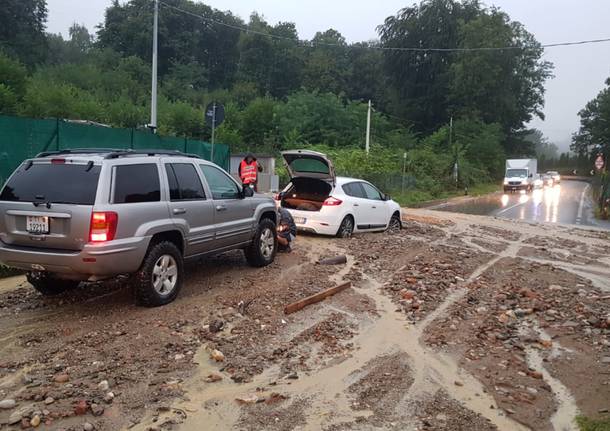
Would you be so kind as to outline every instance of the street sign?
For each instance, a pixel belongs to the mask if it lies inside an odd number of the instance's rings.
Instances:
[[[225,116],[225,112],[224,107],[221,103],[216,102],[212,102],[207,105],[205,113],[205,120],[207,125],[214,128],[218,127],[224,120]]]
[[[599,171],[601,171],[603,169],[605,162],[604,164],[604,159],[602,155],[598,155],[595,161],[595,168]]]

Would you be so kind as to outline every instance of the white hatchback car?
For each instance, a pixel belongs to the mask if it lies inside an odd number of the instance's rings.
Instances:
[[[291,181],[276,198],[280,206],[287,209],[293,217],[298,230],[326,235],[335,235],[341,237],[349,237],[353,232],[395,230],[402,229],[400,206],[387,195],[381,192],[372,184],[364,180],[335,176],[333,164],[324,154],[307,150],[282,151],[282,153]]]

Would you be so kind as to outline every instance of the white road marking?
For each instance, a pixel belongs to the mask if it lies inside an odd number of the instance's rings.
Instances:
[[[502,210],[497,213],[496,212],[496,217],[497,216],[516,207],[522,205],[526,203],[527,202],[520,202],[516,204]]]
[[[579,205],[577,214],[576,223],[577,224],[581,224],[583,211],[584,203],[586,194],[591,184],[587,184],[583,191],[582,191]]]

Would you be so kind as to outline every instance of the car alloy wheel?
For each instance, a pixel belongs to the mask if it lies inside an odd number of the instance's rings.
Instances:
[[[154,266],[152,274],[152,283],[155,290],[159,295],[166,296],[172,293],[172,292],[176,286],[178,279],[178,266],[175,260],[171,255],[166,254],[159,257]]]
[[[275,244],[275,241],[272,230],[266,227],[261,233],[260,240],[260,250],[265,259],[269,259],[273,252]]]

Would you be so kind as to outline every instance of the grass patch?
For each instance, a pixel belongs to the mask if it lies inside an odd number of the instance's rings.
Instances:
[[[581,431],[610,431],[610,418],[602,419],[594,419],[588,418],[584,416],[579,416],[575,419]]]
[[[409,206],[418,205],[426,202],[443,199],[448,199],[453,197],[464,196],[465,194],[464,190],[448,190],[437,193],[432,193],[428,191],[420,190],[416,189],[400,193],[401,192],[391,193],[392,198],[402,206]],[[481,196],[498,191],[500,188],[497,183],[487,183],[483,184],[479,184],[468,189],[468,196]]]

